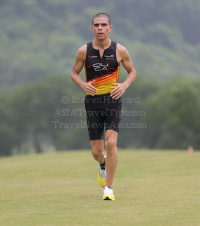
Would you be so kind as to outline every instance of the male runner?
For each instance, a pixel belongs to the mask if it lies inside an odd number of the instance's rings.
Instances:
[[[110,40],[109,35],[112,30],[111,19],[106,13],[98,13],[93,17],[92,24],[92,31],[94,34],[94,40],[79,48],[76,55],[76,60],[74,64],[71,76],[73,82],[86,92],[85,103],[87,118],[88,129],[92,154],[95,160],[99,162],[99,166],[98,181],[103,188],[103,200],[116,200],[112,188],[112,184],[118,161],[117,140],[122,107],[121,97],[129,86],[136,78],[136,72],[132,63],[128,52],[124,46]],[[122,83],[119,83],[119,71],[120,61],[128,73],[126,80]],[[86,83],[81,79],[79,75],[83,67],[85,65]],[[105,127],[105,137],[106,157],[104,157],[104,142],[103,140],[104,132]]]

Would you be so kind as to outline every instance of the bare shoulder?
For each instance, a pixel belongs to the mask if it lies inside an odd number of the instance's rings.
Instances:
[[[82,60],[85,61],[87,48],[87,44],[86,44],[82,46],[78,49],[76,56],[76,57],[78,60]]]
[[[116,51],[117,49],[117,54],[119,57],[120,61],[124,60],[125,59],[130,58],[128,50],[122,45],[118,43],[117,42],[117,47]]]

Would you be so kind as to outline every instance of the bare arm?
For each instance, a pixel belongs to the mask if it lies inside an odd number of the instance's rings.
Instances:
[[[85,58],[86,54],[86,45],[84,45],[78,50],[76,56],[76,60],[74,64],[72,69],[71,78],[74,83],[81,88],[87,93],[91,95],[95,95],[96,93],[96,88],[91,85],[96,81],[88,82],[88,83],[83,81],[80,77],[79,74],[81,71],[84,65]]]
[[[136,72],[134,68],[134,66],[131,60],[128,52],[125,47],[122,46],[118,44],[117,55],[119,59],[119,61],[121,61],[123,66],[126,70],[128,73],[128,75],[126,79],[123,83],[114,83],[112,84],[117,86],[116,87],[115,89],[111,91],[111,96],[116,99],[117,99],[123,95],[125,91],[131,84],[135,79],[136,77]]]

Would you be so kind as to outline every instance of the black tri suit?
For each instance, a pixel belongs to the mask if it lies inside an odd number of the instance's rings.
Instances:
[[[95,80],[96,81],[92,84],[97,90],[97,95],[92,96],[86,93],[85,102],[85,106],[87,117],[87,121],[88,129],[90,140],[98,140],[103,139],[104,135],[104,130],[113,130],[117,132],[119,131],[119,124],[121,119],[122,103],[121,98],[117,99],[111,98],[110,93],[116,86],[112,85],[112,83],[118,83],[119,79],[119,72],[120,66],[118,63],[116,56],[116,49],[117,43],[112,41],[111,40],[111,45],[106,49],[104,51],[102,58],[100,56],[99,50],[93,48],[92,42],[87,43],[87,48],[85,64],[85,68],[86,78],[87,82]]]

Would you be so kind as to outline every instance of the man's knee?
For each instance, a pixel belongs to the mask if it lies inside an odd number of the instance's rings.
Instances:
[[[106,140],[106,150],[109,151],[110,151],[114,152],[116,149],[116,142],[112,140],[108,140],[107,142]]]
[[[99,158],[97,157],[102,156],[103,151],[104,147],[103,140],[99,140],[97,141],[91,141],[91,144],[92,154],[94,158]]]
[[[92,148],[92,154],[94,158],[99,158],[97,157],[102,156],[102,152],[103,152],[102,148]]]
[[[111,150],[115,151],[117,145],[117,141],[118,133],[115,131],[111,130],[107,130],[106,133],[106,140],[105,142],[106,150]]]

